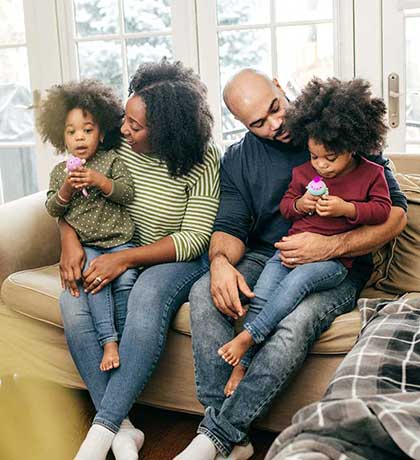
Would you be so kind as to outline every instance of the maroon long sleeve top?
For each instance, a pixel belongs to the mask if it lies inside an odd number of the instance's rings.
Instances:
[[[293,222],[288,235],[304,232],[311,232],[326,235],[334,235],[348,231],[362,225],[374,225],[384,223],[390,214],[391,204],[389,191],[382,167],[362,157],[358,157],[358,164],[356,168],[344,176],[332,178],[322,178],[329,190],[329,195],[337,196],[348,202],[354,203],[356,210],[356,217],[352,219],[345,217],[322,217],[316,214],[311,215],[300,213],[296,210],[295,201],[305,194],[308,183],[318,174],[309,161],[294,168],[292,174],[292,180],[287,191],[280,203],[280,210],[283,216]],[[352,259],[341,259],[346,266],[351,266]]]

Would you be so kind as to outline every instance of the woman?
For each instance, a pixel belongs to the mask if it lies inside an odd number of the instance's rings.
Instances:
[[[73,229],[60,221],[62,245],[61,274],[64,285],[69,288],[61,295],[61,307],[67,341],[73,358],[93,400],[97,412],[91,427],[75,458],[79,460],[104,460],[111,446],[117,460],[137,459],[139,450],[143,442],[143,434],[132,426],[127,415],[137,397],[144,389],[159,359],[171,320],[188,295],[191,286],[208,268],[206,257],[199,258],[207,248],[219,201],[219,151],[210,142],[213,119],[206,101],[206,88],[196,75],[180,63],[172,64],[164,59],[159,63],[141,65],[130,82],[125,118],[121,131],[127,142],[120,150],[121,157],[128,167],[135,184],[135,199],[128,209],[136,227],[134,239],[137,247],[113,254],[104,254],[93,260],[83,275],[83,288],[74,281],[80,278],[85,256]],[[99,368],[102,352],[96,337],[94,326],[88,314],[87,293],[95,294],[126,270],[134,267],[144,267],[131,292],[122,286],[115,294],[116,323],[120,329],[120,367],[103,373]],[[129,296],[126,316],[118,307],[118,297]],[[73,174],[80,187],[85,186],[79,172]]]

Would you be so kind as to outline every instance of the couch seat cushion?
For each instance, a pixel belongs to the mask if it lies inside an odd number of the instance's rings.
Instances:
[[[38,320],[52,324],[56,326],[63,327],[58,299],[62,290],[59,276],[58,265],[55,265],[17,272],[9,276],[2,285],[1,296],[4,303],[17,312]]]
[[[4,302],[17,312],[30,317],[63,328],[58,299],[62,290],[57,265],[13,273],[2,285],[2,298]],[[337,318],[329,330],[325,331],[315,344],[311,352],[318,354],[344,354],[348,352],[354,343],[360,328],[360,319],[358,310],[354,310]],[[178,332],[190,336],[189,305],[184,303],[174,320],[172,328]]]

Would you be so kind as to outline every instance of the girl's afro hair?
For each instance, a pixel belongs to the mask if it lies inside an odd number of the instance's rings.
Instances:
[[[47,94],[41,101],[37,116],[37,127],[43,141],[48,141],[61,153],[66,150],[64,138],[65,121],[69,112],[77,107],[91,114],[98,125],[101,133],[105,136],[101,147],[106,150],[117,147],[120,141],[120,128],[123,116],[123,109],[120,99],[114,94],[113,90],[98,80],[86,79],[79,82],[71,82],[60,85],[55,85],[47,90]]]
[[[355,79],[348,81],[341,81],[336,78],[329,78],[325,81],[314,77],[305,87],[300,95],[291,105],[287,111],[285,118],[285,125],[297,145],[305,145],[310,137],[317,143],[322,144],[327,150],[335,153],[352,152],[358,152],[368,154],[379,154],[385,146],[387,127],[384,119],[386,111],[386,106],[382,99],[373,97],[370,88],[370,83],[362,79]]]

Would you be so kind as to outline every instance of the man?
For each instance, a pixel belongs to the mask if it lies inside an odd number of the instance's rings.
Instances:
[[[264,267],[276,248],[280,249],[282,262],[289,268],[304,263],[346,256],[359,256],[370,252],[381,246],[401,232],[405,225],[406,201],[389,169],[385,170],[393,205],[389,218],[383,225],[362,227],[347,233],[328,237],[306,232],[285,238],[290,224],[279,214],[278,205],[291,179],[291,169],[309,160],[307,149],[293,147],[288,134],[282,126],[288,102],[284,92],[276,80],[271,81],[267,76],[252,69],[245,69],[234,75],[225,87],[224,96],[227,107],[249,130],[242,140],[229,148],[223,159],[221,176],[222,184],[221,202],[210,247],[210,272],[193,286],[190,297],[193,343],[198,398],[206,408],[205,416],[198,429],[199,434],[175,460],[212,460],[216,459],[245,460],[252,456],[253,450],[247,434],[252,421],[268,408],[275,395],[285,388],[291,376],[303,363],[312,344],[337,316],[354,308],[356,298],[371,273],[371,257],[357,258],[346,280],[334,289],[310,295],[289,316],[284,319],[255,355],[240,384],[230,397],[225,397],[225,386],[233,369],[217,355],[217,350],[234,336],[233,321],[245,313],[239,296],[253,298],[252,290]]]

